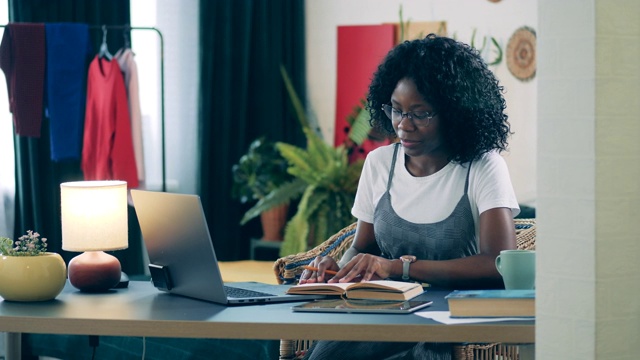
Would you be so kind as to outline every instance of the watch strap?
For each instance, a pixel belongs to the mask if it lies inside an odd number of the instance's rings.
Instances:
[[[411,262],[409,261],[404,260],[402,261],[403,269],[402,280],[406,281],[410,280],[409,274],[409,270]]]

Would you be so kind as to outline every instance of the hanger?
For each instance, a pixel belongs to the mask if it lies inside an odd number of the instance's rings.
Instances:
[[[107,32],[106,25],[103,25],[102,28],[103,34],[103,38],[102,43],[100,47],[99,54],[98,53],[99,58],[105,58],[110,61],[113,57],[111,53],[109,52],[107,44]]]
[[[124,42],[124,49],[130,49],[131,47],[129,35],[130,29],[127,25],[127,29],[126,27],[123,32]]]

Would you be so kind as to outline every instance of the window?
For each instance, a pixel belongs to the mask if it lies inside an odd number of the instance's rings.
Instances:
[[[199,2],[195,0],[131,0],[131,27],[155,27],[162,33],[164,52],[164,99],[165,121],[166,187],[169,192],[197,193],[197,173],[198,157],[197,152],[198,80],[199,76],[198,55],[199,35],[198,37]],[[161,190],[162,182],[161,93],[160,58],[160,43],[158,34],[153,31],[133,30],[131,38],[139,75],[145,161],[145,170],[147,178],[147,188],[154,190]]]

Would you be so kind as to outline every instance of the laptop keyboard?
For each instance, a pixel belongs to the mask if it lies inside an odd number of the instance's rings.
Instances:
[[[237,298],[245,298],[264,297],[275,296],[272,294],[250,290],[235,287],[227,286],[225,284],[224,288],[228,297]]]

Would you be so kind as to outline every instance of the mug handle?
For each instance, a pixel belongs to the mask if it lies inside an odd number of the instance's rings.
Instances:
[[[502,275],[500,263],[501,263],[500,256],[501,255],[498,255],[495,260],[495,264],[496,268],[501,275]]]

